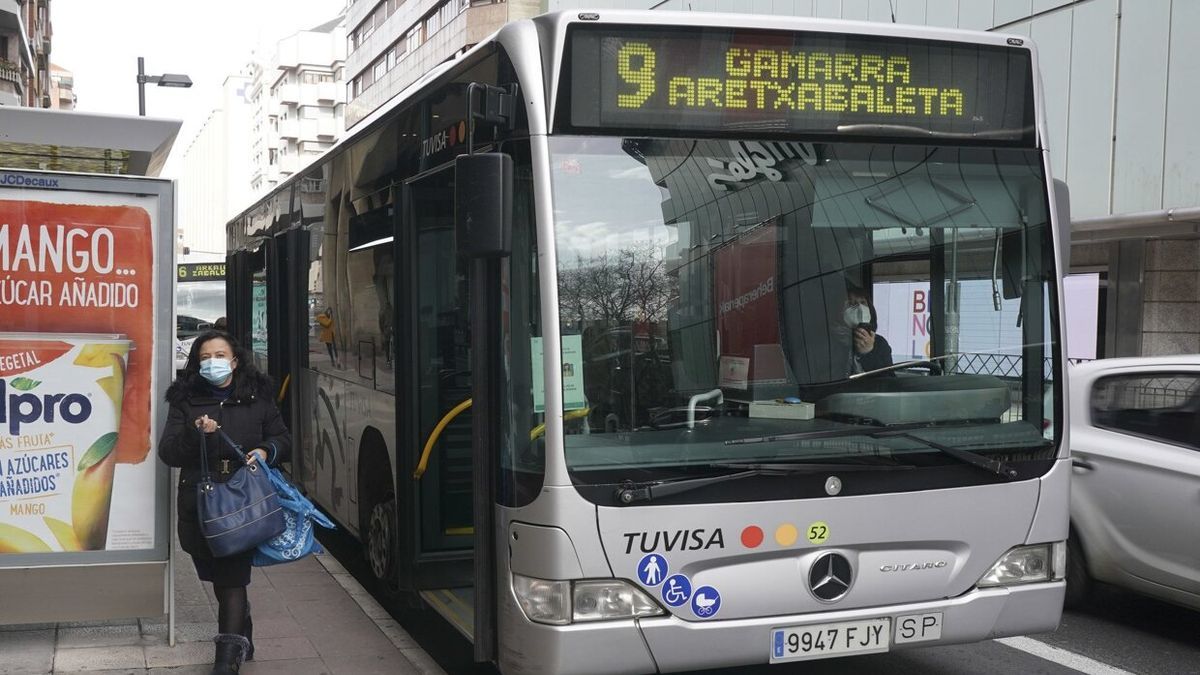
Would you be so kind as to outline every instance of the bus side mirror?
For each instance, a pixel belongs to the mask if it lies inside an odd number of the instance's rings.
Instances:
[[[1059,229],[1057,233],[1058,244],[1061,255],[1061,267],[1060,272],[1065,275],[1070,271],[1071,233],[1070,197],[1068,185],[1064,181],[1056,179],[1052,182],[1054,187],[1055,213]]]
[[[513,162],[511,156],[501,153],[478,153],[458,156],[455,161],[455,225],[459,251],[471,258],[505,257],[511,254],[511,240],[513,200]]]

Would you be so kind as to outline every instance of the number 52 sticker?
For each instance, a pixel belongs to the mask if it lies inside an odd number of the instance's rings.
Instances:
[[[821,544],[825,543],[830,534],[829,526],[823,521],[816,521],[808,526],[806,533],[808,541],[813,544]]]

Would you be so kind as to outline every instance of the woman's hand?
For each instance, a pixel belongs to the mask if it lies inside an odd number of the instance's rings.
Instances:
[[[216,421],[210,418],[206,415],[205,415],[195,420],[195,426],[205,433],[214,433],[219,427]]]
[[[265,465],[267,463],[268,455],[267,450],[260,448],[255,448],[245,455],[247,464],[252,464],[260,460]]]
[[[857,328],[854,332],[854,343],[856,352],[860,354],[867,354],[874,350],[875,344],[875,333],[865,328]]]

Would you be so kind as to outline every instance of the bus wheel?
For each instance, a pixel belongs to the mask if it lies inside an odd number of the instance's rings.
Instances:
[[[1082,549],[1076,536],[1072,532],[1068,539],[1066,587],[1064,606],[1069,609],[1074,609],[1084,605],[1091,591],[1092,581],[1088,573],[1086,563],[1082,553]]]
[[[382,498],[374,501],[370,508],[364,544],[364,551],[374,577],[386,586],[390,587],[395,566],[395,560],[398,541],[395,517],[396,500],[394,495],[389,493]]]

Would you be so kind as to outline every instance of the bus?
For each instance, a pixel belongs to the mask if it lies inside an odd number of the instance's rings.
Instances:
[[[1054,630],[1064,601],[1069,465],[1064,423],[1061,281],[1069,245],[1068,193],[1052,176],[1036,50],[1026,37],[903,26],[777,17],[605,10],[555,13],[511,22],[460,56],[437,66],[355,127],[341,142],[228,223],[228,312],[231,328],[275,379],[298,446],[290,470],[303,489],[360,541],[381,587],[423,599],[472,640],[475,658],[508,673],[648,673],[772,663],[906,649]],[[922,340],[881,333],[878,303],[901,292],[909,319]]]

